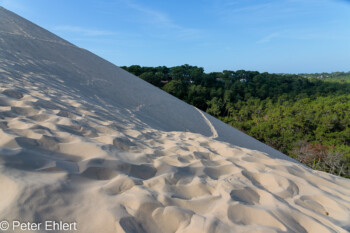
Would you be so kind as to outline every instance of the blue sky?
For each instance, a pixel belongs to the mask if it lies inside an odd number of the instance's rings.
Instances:
[[[0,0],[0,5],[51,31],[78,46],[89,50],[119,66],[137,64],[144,66],[173,66],[187,64],[204,67],[206,72],[241,69],[283,73],[350,71],[350,1],[342,0],[196,0],[179,0],[173,1],[153,0],[32,0]]]

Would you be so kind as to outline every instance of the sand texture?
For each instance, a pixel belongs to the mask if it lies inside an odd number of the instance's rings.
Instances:
[[[39,222],[50,220],[77,222],[78,232],[170,233],[235,232],[350,232],[350,180],[310,169],[277,151],[156,88],[89,52],[79,48],[20,17],[0,7],[0,219]],[[45,232],[43,229],[25,232]]]

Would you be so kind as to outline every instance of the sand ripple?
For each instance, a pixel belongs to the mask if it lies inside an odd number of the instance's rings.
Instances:
[[[3,189],[0,193],[0,218],[35,220],[54,219],[77,221],[80,232],[315,232],[346,232],[350,230],[350,181],[320,172],[316,172],[292,162],[271,158],[263,153],[246,149],[189,132],[166,132],[150,128],[131,115],[118,114],[118,109],[113,110],[91,101],[87,101],[77,94],[48,88],[44,83],[28,84],[25,89],[15,88],[22,85],[11,79],[0,87],[0,179]]]

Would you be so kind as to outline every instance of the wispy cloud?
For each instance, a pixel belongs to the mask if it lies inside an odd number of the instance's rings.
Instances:
[[[261,40],[257,41],[257,43],[267,43],[271,41],[272,39],[277,38],[281,36],[281,33],[279,32],[274,32],[276,33],[272,33],[262,38]]]
[[[171,30],[176,33],[176,37],[184,39],[195,38],[199,36],[200,30],[192,28],[185,27],[180,25],[176,23],[165,13],[161,11],[157,10],[155,10],[146,6],[139,4],[132,0],[122,0],[123,3],[129,8],[141,13],[141,17],[140,18],[144,24],[145,23],[151,25],[152,27],[156,27],[161,28],[167,30]]]
[[[30,10],[26,7],[18,2],[11,0],[0,0],[0,6],[1,6],[9,10],[15,11],[18,12],[22,12]]]
[[[268,1],[270,2],[265,2],[256,4],[252,4],[242,5],[241,6],[236,3],[237,4],[230,4],[231,8],[230,11],[231,13],[248,12],[264,11],[272,9],[276,4],[274,2]]]
[[[350,0],[337,0],[339,1],[346,2],[346,3],[350,3]]]
[[[126,5],[126,6],[143,14],[147,17],[147,21],[152,23],[156,23],[155,22],[159,25],[169,28],[181,28],[180,26],[174,23],[170,19],[165,13],[151,9],[149,8],[136,3],[134,1],[128,0],[123,0],[123,1]]]
[[[55,31],[70,33],[73,33],[78,34],[84,36],[92,36],[90,37],[99,36],[116,35],[117,33],[112,31],[100,30],[93,29],[67,25],[63,25],[61,26],[57,26],[52,29]]]
[[[305,40],[303,41],[311,40],[315,40],[313,41],[320,40],[342,40],[346,38],[346,36],[342,34],[337,34],[337,35],[330,33],[330,34],[318,31],[314,31],[311,29],[306,30],[294,29],[288,29],[280,31],[271,33],[263,37],[255,43],[261,44],[268,43],[272,41],[277,39],[292,40]]]
[[[223,22],[236,25],[265,25],[265,24],[288,19],[296,17],[296,15],[304,15],[310,12],[304,12],[301,7],[301,0],[268,0],[264,1],[248,0],[239,0],[235,1],[225,0],[218,0],[215,6],[214,11]],[[310,1],[315,1],[313,0],[307,0]]]

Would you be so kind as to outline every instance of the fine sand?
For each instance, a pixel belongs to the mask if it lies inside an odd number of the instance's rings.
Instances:
[[[269,147],[152,86],[100,58],[65,41],[0,7],[0,203],[0,220],[30,222],[60,221],[77,223],[78,232],[104,232],[148,233],[177,232],[195,233],[210,232],[350,232],[350,180],[310,169]],[[42,229],[25,232],[46,232]]]

